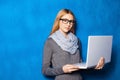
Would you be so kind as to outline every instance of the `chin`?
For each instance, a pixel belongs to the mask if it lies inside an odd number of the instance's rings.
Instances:
[[[64,30],[65,33],[68,33],[70,31],[68,30]]]

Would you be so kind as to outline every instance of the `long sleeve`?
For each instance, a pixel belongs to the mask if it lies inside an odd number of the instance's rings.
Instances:
[[[50,39],[48,39],[45,44],[44,49],[43,61],[42,68],[42,73],[47,76],[54,76],[59,75],[64,73],[62,69],[62,67],[57,68],[53,68],[52,65],[52,56],[53,52],[52,45],[50,41]]]

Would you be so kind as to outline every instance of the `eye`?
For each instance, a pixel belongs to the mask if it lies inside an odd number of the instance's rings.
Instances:
[[[67,19],[63,19],[64,22],[68,22],[68,20]]]

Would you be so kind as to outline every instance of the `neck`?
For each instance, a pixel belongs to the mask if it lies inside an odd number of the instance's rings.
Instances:
[[[68,32],[63,32],[61,29],[60,32],[66,37],[64,38],[68,38]]]

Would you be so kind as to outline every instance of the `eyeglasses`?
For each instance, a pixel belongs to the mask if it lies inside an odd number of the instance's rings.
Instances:
[[[65,24],[70,23],[68,24],[73,25],[75,22],[75,20],[71,20],[65,19],[59,19],[62,20],[63,23]]]

